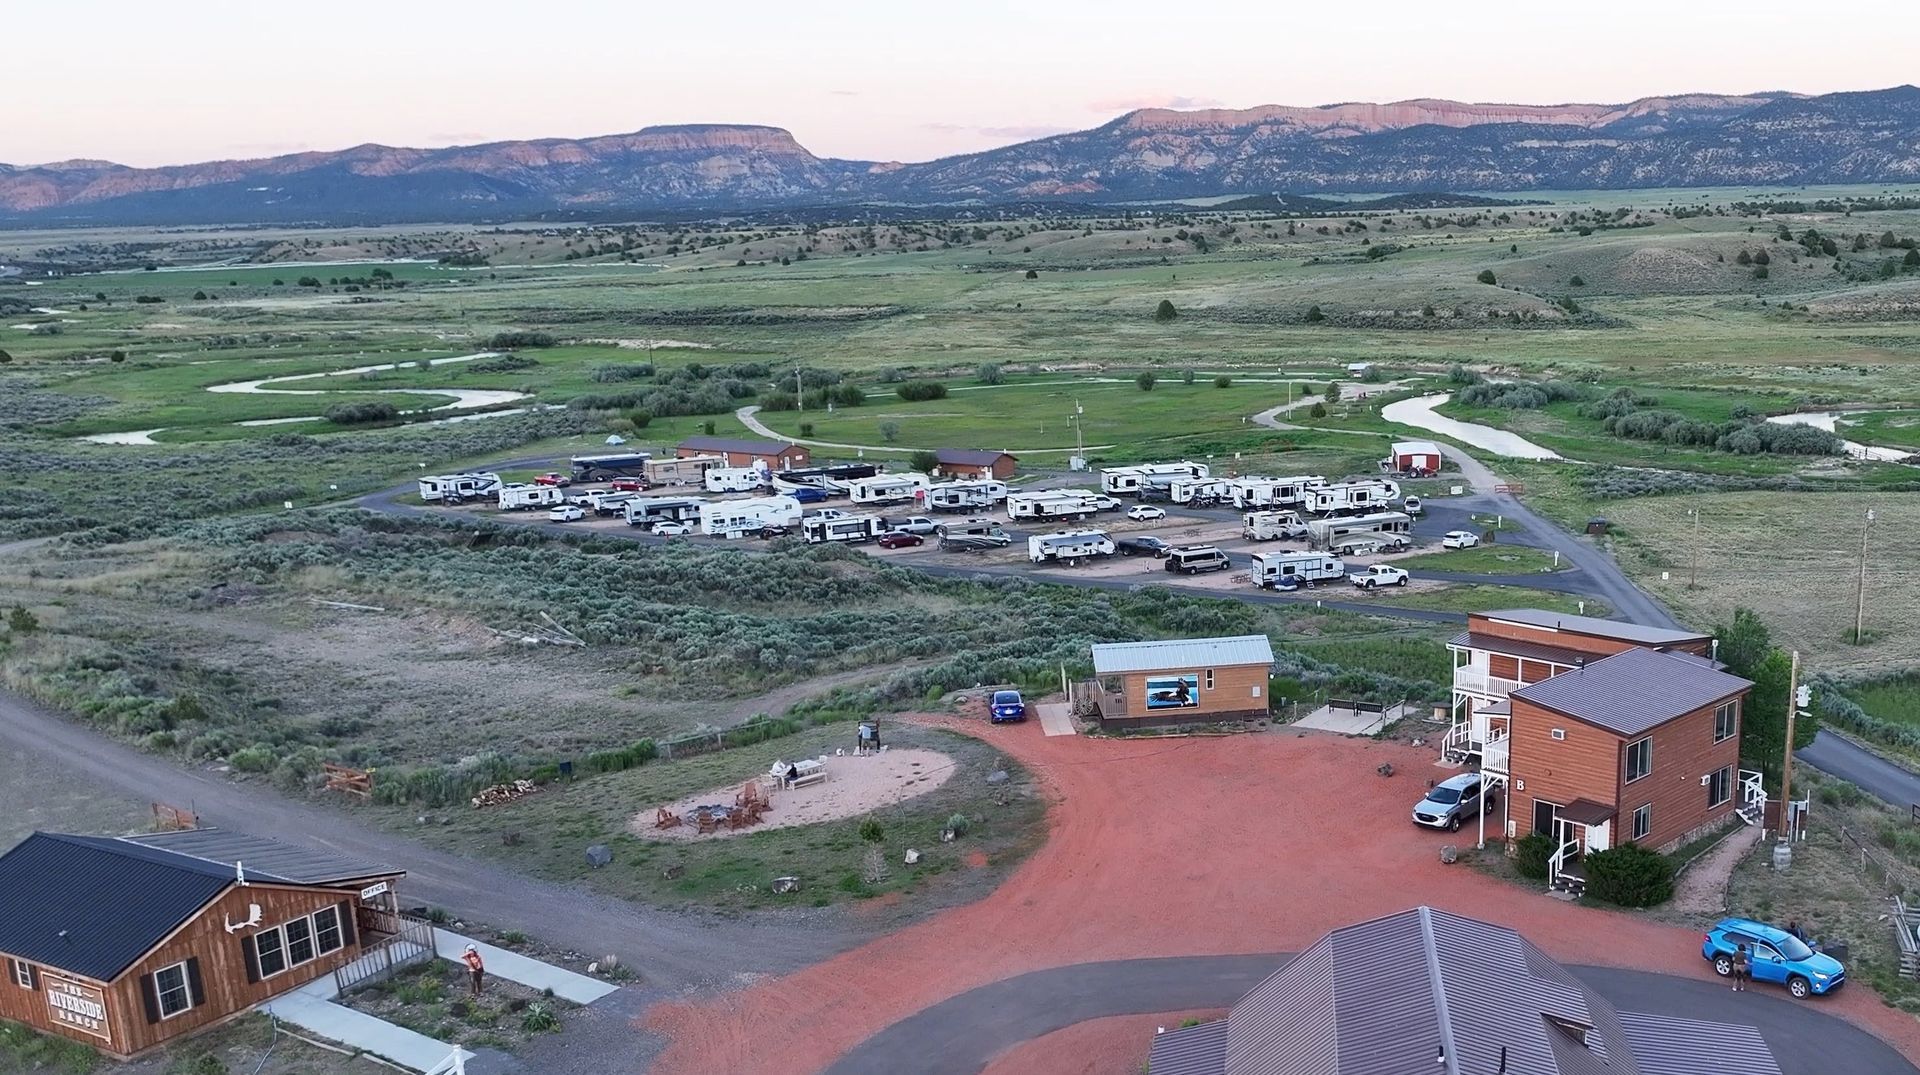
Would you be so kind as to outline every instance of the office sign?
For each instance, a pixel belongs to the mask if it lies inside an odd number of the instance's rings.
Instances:
[[[382,881],[361,890],[360,897],[364,902],[389,891],[390,886],[389,882]]]

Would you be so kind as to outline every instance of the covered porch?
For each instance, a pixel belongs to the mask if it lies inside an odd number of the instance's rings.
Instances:
[[[1576,799],[1565,806],[1552,808],[1551,831],[1555,849],[1549,860],[1548,878],[1550,890],[1565,891],[1577,896],[1585,889],[1583,861],[1587,854],[1611,849],[1613,842],[1613,826],[1617,818],[1616,807],[1584,799]],[[1536,803],[1536,810],[1549,804]]]

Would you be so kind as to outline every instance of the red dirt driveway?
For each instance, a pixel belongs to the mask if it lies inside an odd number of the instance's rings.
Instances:
[[[1431,750],[1307,733],[1139,740],[1044,737],[1036,724],[990,727],[983,722],[930,716],[924,722],[955,728],[1000,745],[1034,772],[1052,800],[1049,840],[994,893],[791,975],[767,980],[708,1002],[661,1004],[645,1016],[646,1025],[669,1040],[652,1071],[667,1075],[817,1072],[874,1033],[940,1000],[1010,976],[1071,963],[1158,956],[1301,951],[1329,929],[1423,903],[1511,926],[1561,960],[1699,977],[1712,973],[1698,956],[1699,932],[1557,901],[1437,860],[1442,843],[1472,841],[1466,830],[1455,836],[1415,828],[1406,817],[1435,770]],[[1856,984],[1821,1006],[1885,1039],[1909,1058],[1920,1058],[1920,1023]],[[1384,779],[1373,770],[1389,760],[1400,773]]]

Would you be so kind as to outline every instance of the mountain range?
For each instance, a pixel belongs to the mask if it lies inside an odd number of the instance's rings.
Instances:
[[[1583,189],[1920,181],[1920,88],[1908,87],[1810,96],[1781,92],[1653,97],[1622,104],[1508,105],[1433,100],[1194,111],[1140,109],[1095,128],[918,164],[818,158],[782,128],[725,124],[669,126],[588,139],[549,139],[427,149],[364,145],[340,151],[151,168],[88,160],[0,168],[0,222],[23,224],[321,222],[601,217],[690,210],[738,210],[879,202],[934,205],[1061,200],[1086,203],[1176,199],[1226,194]]]

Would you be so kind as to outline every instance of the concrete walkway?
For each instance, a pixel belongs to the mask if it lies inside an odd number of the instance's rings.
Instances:
[[[437,927],[433,931],[441,958],[459,962],[466,947],[472,944],[481,956],[487,973],[538,990],[551,990],[556,997],[578,1004],[587,1005],[615,991],[617,986]]]
[[[1323,706],[1288,726],[1296,729],[1321,730],[1347,735],[1370,736],[1410,713],[1406,707],[1396,704],[1379,713],[1360,711],[1342,707]]]
[[[456,1047],[334,1002],[334,979],[330,973],[261,1006],[263,1010],[285,1022],[332,1041],[372,1054],[414,1071],[428,1071],[447,1060]],[[463,1060],[471,1060],[475,1054],[462,1049]]]
[[[1070,736],[1076,734],[1076,730],[1068,703],[1047,703],[1035,705],[1035,711],[1045,736]]]

